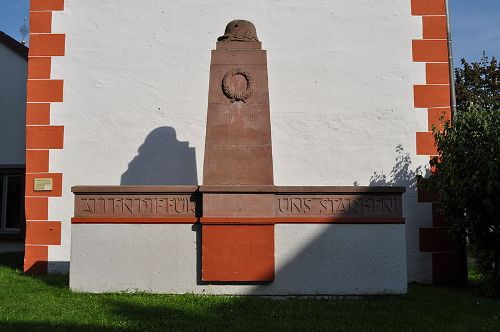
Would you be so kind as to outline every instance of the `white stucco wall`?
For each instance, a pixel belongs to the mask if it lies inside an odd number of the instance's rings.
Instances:
[[[275,226],[275,279],[271,284],[249,285],[226,285],[202,284],[197,279],[198,268],[197,257],[197,226],[164,224],[156,225],[134,224],[130,225],[90,224],[75,224],[73,228],[73,243],[71,255],[70,286],[73,290],[91,292],[137,291],[176,293],[272,295],[335,295],[394,294],[406,293],[407,285],[404,225],[325,225],[311,224],[295,225],[281,224]]]
[[[25,165],[25,120],[26,96],[27,60],[0,42],[0,165]]]
[[[427,113],[413,108],[412,85],[426,82],[424,64],[412,63],[411,40],[421,38],[421,19],[410,15],[410,1],[379,0],[279,1],[258,0],[182,1],[150,0],[146,1],[66,0],[64,12],[54,12],[53,33],[66,33],[66,57],[53,58],[53,77],[65,79],[64,103],[52,105],[52,123],[65,126],[65,149],[50,151],[50,171],[63,173],[63,197],[50,199],[49,220],[62,220],[62,245],[49,248],[49,259],[55,262],[69,261],[73,198],[69,187],[80,184],[121,184],[124,173],[137,175],[128,181],[149,183],[151,179],[128,169],[130,161],[135,160],[131,167],[147,169],[157,183],[201,183],[203,162],[210,56],[217,37],[223,34],[225,24],[234,19],[248,19],[256,25],[258,35],[268,53],[268,61],[275,183],[282,185],[368,185],[374,172],[388,176],[386,182],[409,186],[414,186],[412,171],[427,164],[428,157],[415,155],[415,131],[427,131]],[[418,228],[431,226],[431,213],[429,204],[417,204],[415,189],[409,188],[404,196],[404,215],[406,219],[409,280],[429,281],[431,277],[430,254],[418,253]],[[186,174],[181,177],[168,161],[186,159]],[[397,164],[398,153],[403,157],[407,152],[411,163],[405,173],[404,163]],[[400,171],[392,182],[391,172],[395,166]],[[395,151],[400,145],[404,152]],[[54,270],[62,265],[52,264]]]

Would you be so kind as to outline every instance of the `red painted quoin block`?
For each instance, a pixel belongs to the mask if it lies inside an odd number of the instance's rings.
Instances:
[[[33,11],[40,11],[59,10],[64,10],[64,0],[31,0],[30,3],[30,10]]]
[[[30,29],[30,33],[50,33],[51,31],[52,19],[52,12],[50,11],[44,11],[36,12],[32,11],[31,13],[30,11],[30,23],[29,27]]]
[[[26,125],[46,125],[50,124],[50,103],[28,103],[26,110]]]

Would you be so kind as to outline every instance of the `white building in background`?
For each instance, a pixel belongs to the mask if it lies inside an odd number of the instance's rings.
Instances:
[[[23,200],[24,202],[25,145],[25,119],[26,97],[26,87],[28,48],[0,30],[0,252],[5,251],[22,250],[24,242],[24,231],[25,225]]]

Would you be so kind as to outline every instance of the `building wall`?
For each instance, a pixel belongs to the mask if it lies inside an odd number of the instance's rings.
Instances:
[[[61,221],[61,245],[48,247],[49,268],[53,271],[65,270],[70,257],[71,228],[70,219],[73,212],[73,197],[69,187],[84,184],[197,184],[202,176],[210,55],[227,22],[234,19],[247,19],[254,23],[268,57],[275,185],[402,185],[407,187],[403,209],[406,222],[408,277],[409,281],[431,281],[431,254],[418,251],[418,228],[432,225],[430,203],[418,203],[414,179],[417,171],[425,174],[429,156],[417,155],[415,132],[428,132],[428,113],[422,108],[415,108],[413,86],[426,83],[426,64],[412,61],[412,39],[422,39],[422,19],[412,15],[412,1],[395,1],[337,0],[308,2],[300,1],[162,1],[65,0],[64,11],[52,12],[52,33],[66,33],[65,57],[52,57],[52,78],[64,79],[64,102],[51,104],[51,126],[64,126],[64,149],[50,149],[49,173],[63,174],[61,192],[49,199],[48,220]],[[172,165],[172,160],[181,160],[181,166]]]
[[[25,117],[27,60],[6,46],[0,43],[0,145],[0,165],[25,165]]]
[[[73,224],[74,242],[71,255],[73,263],[70,272],[70,287],[76,291],[99,292],[135,291],[175,293],[270,295],[331,295],[406,294],[407,286],[404,225],[357,225],[281,224],[275,226],[275,278],[273,282],[256,285],[233,284],[229,285],[204,283],[199,280],[200,228],[192,225],[142,224]]]

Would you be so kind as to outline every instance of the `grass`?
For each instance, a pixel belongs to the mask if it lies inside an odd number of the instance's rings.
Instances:
[[[0,331],[98,331],[127,330],[131,331],[200,330],[216,331],[233,330],[252,331],[259,330],[279,331],[286,330],[303,331],[326,330],[361,331],[500,331],[500,301],[481,297],[469,288],[449,288],[414,284],[410,286],[408,294],[403,296],[391,296],[369,297],[357,300],[308,299],[293,298],[282,300],[254,297],[204,296],[193,295],[111,294],[89,294],[75,293],[68,289],[68,276],[54,275],[35,277],[24,275],[19,268],[23,257],[18,254],[0,254]]]

